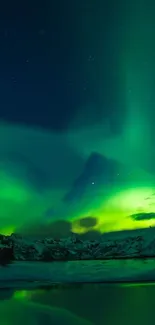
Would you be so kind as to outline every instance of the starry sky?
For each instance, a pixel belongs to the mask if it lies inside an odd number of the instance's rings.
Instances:
[[[1,5],[0,29],[1,51],[0,57],[1,81],[1,118],[8,121],[41,127],[59,132],[68,128],[75,115],[84,111],[83,123],[93,123],[105,118],[109,120],[114,129],[119,127],[120,114],[116,113],[116,107],[122,109],[117,87],[119,76],[119,51],[124,35],[124,29],[125,19],[120,9],[121,2],[116,5],[114,1],[107,2],[90,0],[76,1],[67,0],[67,3],[63,1],[37,1],[33,0],[25,3],[7,1]],[[116,105],[117,101],[121,105]]]
[[[79,0],[55,1],[29,1],[25,3],[18,1],[7,1],[0,5],[0,132],[0,206],[1,232],[9,233],[13,231],[46,235],[51,229],[73,231],[82,234],[89,232],[102,232],[129,229],[154,225],[155,199],[154,135],[155,47],[155,28],[154,15],[155,5],[153,0],[139,2],[138,0],[124,1]]]

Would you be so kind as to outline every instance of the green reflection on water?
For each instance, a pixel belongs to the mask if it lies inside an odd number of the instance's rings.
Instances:
[[[109,325],[117,324],[122,325],[128,325],[132,323],[132,325],[151,325],[155,323],[154,303],[155,289],[155,283],[134,283],[128,284],[106,285],[100,284],[56,285],[47,289],[29,290],[20,290],[12,292],[12,296],[6,293],[6,290],[3,290],[3,295],[1,291],[0,312],[0,324],[5,325],[18,325],[22,323],[32,325],[40,325],[44,324],[49,325],[100,325],[104,324]]]

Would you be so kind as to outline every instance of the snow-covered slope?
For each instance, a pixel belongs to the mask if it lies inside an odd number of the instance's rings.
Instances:
[[[74,234],[70,237],[61,239],[48,238],[37,240],[28,240],[14,234],[10,236],[1,236],[0,241],[1,246],[9,247],[13,252],[14,260],[31,261],[43,261],[66,260],[64,261],[73,260],[92,260],[105,259],[138,258],[155,257],[155,228],[151,228],[147,229],[142,229],[131,231],[127,231],[105,234],[94,240],[80,239],[83,238]]]

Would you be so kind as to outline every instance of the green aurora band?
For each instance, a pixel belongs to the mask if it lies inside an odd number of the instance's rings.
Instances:
[[[154,10],[152,10],[153,2],[144,0],[140,2],[133,0],[122,5],[126,13],[126,31],[123,45],[120,51],[120,61],[119,66],[121,77],[121,85],[122,93],[125,98],[126,120],[124,124],[124,130],[121,135],[106,137],[102,131],[108,126],[102,125],[73,130],[74,122],[66,134],[56,135],[40,130],[32,130],[25,127],[14,126],[2,123],[0,127],[0,154],[2,161],[5,152],[18,150],[27,155],[34,161],[50,173],[50,169],[54,170],[55,184],[40,193],[27,181],[24,174],[12,175],[2,165],[0,171],[0,223],[0,233],[9,234],[23,227],[44,223],[48,224],[58,219],[56,217],[48,220],[43,217],[46,211],[53,206],[59,206],[63,219],[71,223],[73,232],[83,233],[92,229],[101,232],[148,227],[155,224],[155,219],[134,221],[130,216],[139,212],[155,212],[155,206],[154,194],[155,190],[155,177],[148,173],[143,168],[148,161],[149,154],[152,150],[149,131],[150,127],[150,118],[149,113],[152,107],[152,97],[155,67],[155,49],[154,45],[155,33]],[[93,151],[97,152],[124,164],[132,166],[132,171],[126,178],[125,183],[121,186],[114,186],[105,199],[103,187],[99,188],[100,195],[90,200],[90,193],[87,193],[87,198],[69,210],[61,203],[62,198],[71,187],[73,182],[80,173],[86,160]],[[80,226],[78,220],[89,216],[97,218],[96,225],[86,229]],[[67,152],[64,142],[71,151]]]

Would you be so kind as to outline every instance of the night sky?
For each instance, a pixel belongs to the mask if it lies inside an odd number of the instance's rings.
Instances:
[[[31,1],[24,2],[18,1],[7,1],[0,6],[0,34],[1,50],[0,54],[1,88],[0,116],[3,120],[35,126],[39,126],[59,132],[68,128],[76,113],[84,114],[83,123],[93,123],[107,118],[115,129],[119,128],[115,120],[121,120],[117,111],[122,109],[121,100],[118,93],[119,69],[119,52],[124,35],[125,21],[120,2],[110,1],[111,2],[87,0],[65,1]]]
[[[54,229],[78,232],[82,234],[89,232],[103,233],[108,231],[130,229],[155,225],[154,215],[155,207],[155,169],[154,164],[155,154],[154,149],[155,135],[154,131],[155,77],[155,21],[154,17],[155,5],[153,0],[112,1],[86,0],[46,1],[8,1],[0,5],[0,178],[0,210],[1,232],[8,233],[16,230],[29,234],[46,234]]]

